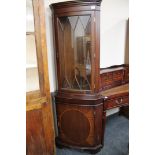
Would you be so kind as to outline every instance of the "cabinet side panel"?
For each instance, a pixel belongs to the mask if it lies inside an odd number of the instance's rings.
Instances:
[[[99,82],[100,78],[100,11],[95,11],[95,76],[94,74],[95,78],[95,92],[98,92],[99,91],[100,85],[99,87],[100,81]]]
[[[102,144],[104,132],[103,133],[104,126],[103,111],[103,104],[100,104],[100,105],[96,107],[95,112],[96,110],[95,121],[95,130],[96,140],[96,144]]]

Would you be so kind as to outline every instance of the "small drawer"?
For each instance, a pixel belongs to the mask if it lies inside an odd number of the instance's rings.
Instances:
[[[123,76],[123,72],[121,71],[117,71],[113,72],[113,80],[115,81],[122,80]]]
[[[124,96],[126,97],[120,97],[112,99],[109,99],[105,101],[105,106],[107,110],[110,109],[117,107],[123,106],[124,104],[127,105],[129,104],[129,100],[128,96]]]
[[[103,83],[104,85],[108,85],[112,83],[113,81],[113,74],[111,73],[107,73],[103,75]]]

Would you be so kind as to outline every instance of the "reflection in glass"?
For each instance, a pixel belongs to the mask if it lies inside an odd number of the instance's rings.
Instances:
[[[91,76],[91,38],[90,34],[91,30],[91,18],[88,14],[87,16],[76,16],[64,17],[60,17],[58,21],[59,50],[60,56],[61,68],[60,66],[61,76],[62,88],[72,89],[89,90],[90,90]]]

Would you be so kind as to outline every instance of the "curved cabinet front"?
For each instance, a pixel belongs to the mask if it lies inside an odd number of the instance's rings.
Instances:
[[[100,39],[100,10],[101,0],[96,0],[74,1],[70,1],[51,4],[50,7],[52,11],[54,31],[55,33],[55,47],[57,67],[58,87],[58,92],[55,97],[57,114],[58,126],[58,136],[56,140],[57,145],[66,147],[70,147],[80,149],[86,149],[94,151],[97,150],[103,146],[103,121],[103,96],[97,94],[99,91],[99,79],[100,75],[99,71]]]
[[[101,148],[103,145],[103,103],[101,103],[94,105],[87,104],[83,104],[82,100],[77,104],[73,102],[76,101],[72,98],[71,100],[66,103],[62,102],[57,102],[57,99],[56,102],[58,131],[58,136],[56,139],[57,144],[62,146],[66,146],[74,148],[78,148],[91,150],[95,150]],[[63,100],[62,97],[61,100]]]

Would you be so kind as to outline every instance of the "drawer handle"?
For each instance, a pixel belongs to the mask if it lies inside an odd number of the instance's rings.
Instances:
[[[117,103],[115,104],[120,104],[124,101],[123,100],[121,97],[120,102],[118,100],[114,101]]]
[[[122,104],[123,100],[122,97],[120,101]]]
[[[116,104],[120,104],[118,100],[115,101]]]

